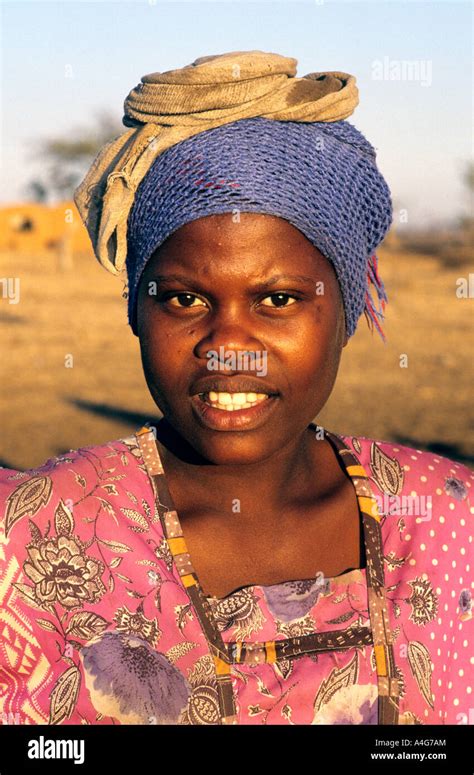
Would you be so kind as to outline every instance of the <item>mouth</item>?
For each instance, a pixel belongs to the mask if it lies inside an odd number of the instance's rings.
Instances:
[[[211,392],[198,394],[200,399],[211,407],[224,411],[238,411],[251,408],[268,399],[270,395],[266,393],[245,392],[219,392],[209,391]]]
[[[224,392],[210,391],[196,394],[191,397],[192,406],[197,418],[204,426],[213,430],[226,430],[253,429],[264,423],[278,401],[278,394],[250,392]]]

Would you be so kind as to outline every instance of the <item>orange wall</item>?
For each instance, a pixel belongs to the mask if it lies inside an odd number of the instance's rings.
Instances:
[[[36,203],[23,203],[0,207],[0,250],[16,251],[33,250],[56,250],[61,239],[70,240],[73,251],[92,251],[89,236],[73,201],[65,201],[54,205],[47,205]],[[21,225],[28,221],[32,224],[29,231],[21,230]]]

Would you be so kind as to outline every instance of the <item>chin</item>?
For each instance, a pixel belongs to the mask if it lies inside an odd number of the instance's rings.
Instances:
[[[268,435],[263,438],[249,432],[239,433],[213,433],[214,438],[201,438],[194,440],[193,446],[206,460],[215,465],[235,466],[259,463],[270,457],[280,449],[280,444],[272,445]]]
[[[282,412],[282,406],[278,398],[275,403],[260,413],[244,408],[237,422],[237,427],[229,427],[228,418],[236,418],[237,412],[218,411],[213,413],[198,411],[186,404],[179,403],[156,402],[167,423],[177,435],[173,441],[176,446],[176,453],[191,461],[196,456],[212,465],[235,466],[259,464],[276,455],[306,429],[316,413],[314,412],[307,421],[297,414],[294,406],[286,407]],[[242,422],[244,428],[239,427]]]

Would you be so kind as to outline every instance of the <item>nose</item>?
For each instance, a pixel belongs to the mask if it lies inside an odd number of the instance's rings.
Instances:
[[[209,325],[209,329],[197,344],[194,350],[196,357],[207,360],[209,351],[222,352],[221,347],[225,351],[236,352],[248,352],[263,351],[263,345],[254,333],[255,323],[247,319],[242,311],[236,311],[222,310],[215,313]]]

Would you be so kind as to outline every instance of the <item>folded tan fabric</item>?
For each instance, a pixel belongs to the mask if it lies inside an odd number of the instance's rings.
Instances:
[[[124,269],[127,251],[127,221],[137,188],[157,156],[170,147],[200,132],[241,119],[259,116],[280,121],[319,122],[332,122],[344,119],[352,114],[359,101],[355,77],[347,73],[331,71],[310,73],[300,78],[296,77],[297,59],[255,50],[231,52],[198,58],[191,64],[179,69],[145,75],[125,99],[123,123],[130,128],[101,149],[82,182],[75,190],[74,200],[88,231],[97,260],[111,273],[118,274]]]

